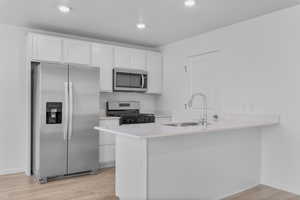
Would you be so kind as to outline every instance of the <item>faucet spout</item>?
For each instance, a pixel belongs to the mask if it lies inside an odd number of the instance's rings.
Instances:
[[[202,97],[202,106],[201,111],[200,124],[204,127],[206,128],[208,123],[208,116],[207,112],[208,108],[207,103],[207,97],[204,93],[200,92],[193,94],[188,102],[189,109],[190,108],[194,107],[193,106],[193,104],[195,97],[200,96],[198,97]]]

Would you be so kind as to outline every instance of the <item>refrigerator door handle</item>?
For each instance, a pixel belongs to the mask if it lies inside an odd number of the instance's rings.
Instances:
[[[64,131],[63,136],[65,141],[67,139],[68,129],[69,113],[69,106],[68,91],[68,82],[65,82],[64,84],[65,102],[65,118],[64,127]]]
[[[68,127],[69,135],[69,140],[71,139],[72,133],[73,116],[73,87],[72,82],[69,82],[69,99],[70,104],[69,109],[70,107],[69,116],[69,129]]]

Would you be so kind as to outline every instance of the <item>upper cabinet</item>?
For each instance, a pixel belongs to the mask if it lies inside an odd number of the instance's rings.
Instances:
[[[92,43],[92,65],[95,66],[100,67],[100,91],[103,92],[112,92],[112,72],[114,63],[113,59],[114,49],[112,46],[94,43],[93,45]]]
[[[107,45],[98,43],[94,43],[87,41],[78,40],[66,38],[39,34],[34,33],[30,33],[28,43],[30,60],[77,64],[94,66],[100,68],[100,92],[113,92],[113,67],[124,68],[128,68],[142,70],[147,70],[148,74],[148,89],[147,93],[152,94],[160,94],[162,91],[162,55],[157,52],[148,51],[144,50]]]
[[[132,68],[138,69],[142,69],[146,70],[146,51],[135,49],[131,49],[131,62]]]
[[[115,67],[122,68],[123,68],[144,69],[145,71],[146,67],[146,52],[142,50],[127,48],[121,47],[117,47],[116,46],[114,55],[115,59]]]
[[[77,40],[65,39],[64,42],[63,46],[64,48],[64,62],[71,63],[79,64],[83,64],[90,65],[91,63],[91,43]]]
[[[162,92],[162,56],[160,53],[156,52],[147,52],[147,67],[149,84],[148,85],[148,93],[157,94],[161,94]]]
[[[45,35],[37,34],[29,34],[29,38],[31,46],[30,55],[31,59],[41,61],[59,62],[63,62],[77,64],[82,64],[91,65],[91,43],[83,41],[63,38]]]
[[[31,48],[30,52],[31,56],[31,59],[38,60],[49,61],[54,62],[58,62],[62,61],[62,38],[61,38],[50,36],[36,34],[32,34],[31,36],[30,34]]]
[[[116,47],[115,50],[114,54],[115,62],[115,67],[124,68],[130,68],[131,64],[131,52],[129,48],[120,47]]]

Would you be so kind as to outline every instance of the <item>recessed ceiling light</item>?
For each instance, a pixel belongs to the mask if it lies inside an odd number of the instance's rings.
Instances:
[[[71,10],[71,8],[65,5],[59,5],[58,8],[60,12],[65,13],[69,13]]]
[[[184,4],[185,4],[186,7],[191,7],[195,6],[196,2],[195,0],[185,0]]]
[[[142,30],[146,28],[146,24],[142,23],[137,23],[136,26],[138,29]]]

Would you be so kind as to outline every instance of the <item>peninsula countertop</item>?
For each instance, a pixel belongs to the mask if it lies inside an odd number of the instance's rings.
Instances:
[[[213,132],[231,130],[247,128],[256,128],[275,125],[279,124],[281,118],[277,115],[227,115],[226,117],[222,117],[217,121],[210,121],[210,125],[206,128],[201,126],[177,127],[168,126],[164,124],[151,123],[145,124],[123,125],[115,128],[95,127],[95,129],[116,135],[130,137],[140,139],[147,139],[152,138],[176,136],[180,135],[197,134]]]

